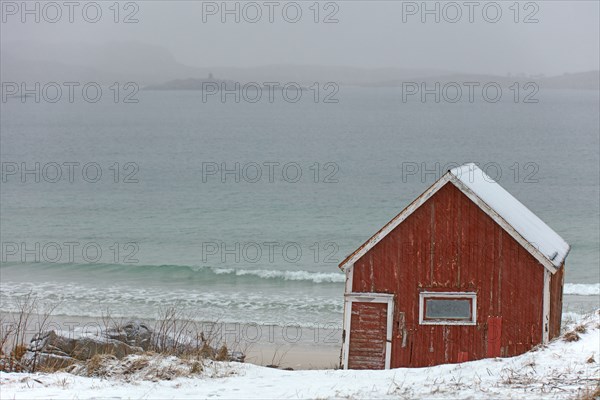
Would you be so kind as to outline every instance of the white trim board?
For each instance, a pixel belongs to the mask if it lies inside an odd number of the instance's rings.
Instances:
[[[542,343],[547,344],[549,340],[550,306],[551,297],[550,292],[551,275],[549,271],[544,271],[543,299],[543,306],[542,337]]]
[[[394,294],[374,293],[346,293],[345,296],[344,313],[344,330],[346,333],[343,348],[343,368],[348,369],[349,350],[351,334],[351,326],[352,304],[353,302],[376,303],[387,303],[387,321],[386,340],[385,369],[390,369],[391,364],[392,342],[394,303]]]
[[[342,355],[342,364],[344,369],[347,369],[348,362],[349,340],[350,331],[349,330],[351,314],[351,308],[348,307],[352,304],[345,300],[344,302],[343,315],[343,332]],[[352,293],[353,277],[354,265],[350,265],[345,271],[346,277],[346,282],[345,293]]]

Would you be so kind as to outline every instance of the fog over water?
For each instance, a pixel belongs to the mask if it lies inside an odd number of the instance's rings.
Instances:
[[[573,246],[567,259],[565,311],[580,312],[596,307],[600,282],[599,3],[594,1],[482,2],[305,1],[289,2],[242,2],[160,1],[47,3],[3,1],[0,40],[2,188],[0,192],[2,251],[0,311],[12,311],[11,298],[31,291],[47,302],[64,299],[57,312],[71,317],[98,317],[108,308],[121,317],[152,317],[158,306],[179,303],[204,313],[201,318],[248,322],[292,321],[304,325],[342,320],[344,277],[336,265],[439,178],[450,166],[475,161]]]
[[[120,8],[109,2],[100,2],[94,7],[84,2],[71,6],[47,7],[38,2],[31,2],[27,8],[16,2],[3,2],[2,47],[4,63],[11,63],[7,56],[25,60],[46,60],[72,67],[91,66],[102,72],[108,69],[114,72],[142,73],[154,69],[169,71],[169,63],[176,62],[191,67],[229,67],[238,68],[271,65],[302,65],[371,68],[423,69],[495,75],[518,74],[551,75],[597,70],[599,41],[598,18],[598,3],[591,1],[504,2],[427,2],[353,1],[323,2],[245,2],[141,1],[120,3]],[[90,59],[82,48],[98,56]]]

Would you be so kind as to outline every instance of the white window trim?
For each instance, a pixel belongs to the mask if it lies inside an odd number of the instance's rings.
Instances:
[[[421,292],[419,295],[419,325],[477,325],[477,296],[475,292]],[[469,321],[465,320],[424,320],[425,299],[430,298],[438,298],[436,297],[449,298],[468,298],[472,300],[472,320]]]
[[[550,293],[551,277],[551,273],[545,269],[544,274],[543,297],[543,310],[542,333],[542,343],[547,344],[549,340],[549,331],[550,305],[551,297]]]

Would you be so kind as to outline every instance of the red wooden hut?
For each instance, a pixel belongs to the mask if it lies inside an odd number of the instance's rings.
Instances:
[[[339,265],[346,274],[342,367],[349,369],[378,369],[402,367],[420,367],[492,357],[518,355],[559,335],[561,322],[564,263],[570,247],[561,237],[474,164],[467,164],[449,171]]]

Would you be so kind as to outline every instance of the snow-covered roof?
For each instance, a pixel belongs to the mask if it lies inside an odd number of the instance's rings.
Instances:
[[[558,234],[518,200],[474,164],[470,163],[449,171],[453,175],[472,191],[521,235],[528,243],[536,248],[549,261],[556,267],[560,267],[569,252],[570,247]]]
[[[340,265],[342,269],[354,263],[388,234],[442,187],[447,183],[452,183],[501,226],[543,265],[552,272],[556,271],[563,263],[569,251],[570,247],[560,236],[524,205],[509,193],[472,162],[449,171],[353,253],[344,260]]]

